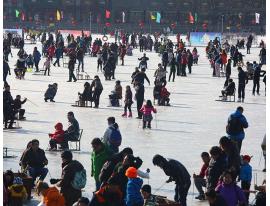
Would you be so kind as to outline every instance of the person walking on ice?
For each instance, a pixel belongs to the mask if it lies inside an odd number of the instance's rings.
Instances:
[[[151,128],[151,122],[153,118],[152,116],[152,112],[157,113],[157,111],[153,106],[151,100],[147,100],[146,104],[140,109],[140,112],[144,113],[143,114],[143,129],[145,129],[146,127],[146,123],[148,123],[147,126],[147,128],[152,129]]]

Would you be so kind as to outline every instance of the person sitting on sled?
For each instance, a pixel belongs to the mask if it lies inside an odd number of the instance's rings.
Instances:
[[[164,84],[161,89],[160,95],[161,99],[159,105],[168,106],[170,106],[169,102],[170,100],[169,95],[170,97],[170,91],[169,93],[165,86]]]
[[[49,142],[50,146],[50,149],[48,150],[56,150],[57,148],[57,144],[60,144],[64,142],[64,132],[62,123],[59,123],[59,122],[53,127],[55,127],[55,131],[54,133],[50,133],[49,136],[51,138]]]
[[[151,113],[153,113],[151,112],[157,113],[157,111],[153,106],[151,100],[147,100],[146,104],[140,109],[140,112],[144,113],[143,114],[143,129],[147,128],[146,127],[146,123],[148,123],[147,126],[150,130],[151,128],[151,122],[153,118]]]
[[[235,90],[235,84],[232,79],[229,79],[228,84],[228,85],[225,89],[221,91],[223,99],[223,100],[227,100],[227,96],[229,96],[233,95],[233,94]]]

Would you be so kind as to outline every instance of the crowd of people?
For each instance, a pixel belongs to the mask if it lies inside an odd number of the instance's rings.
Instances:
[[[60,66],[59,60],[66,55],[68,59],[69,78],[68,82],[77,81],[74,70],[78,73],[85,71],[84,59],[88,52],[92,57],[97,57],[97,72],[101,69],[106,80],[116,79],[116,70],[119,57],[124,66],[128,48],[136,49],[138,44],[143,55],[131,76],[131,84],[125,86],[124,93],[120,80],[116,81],[114,89],[109,96],[111,106],[121,106],[120,101],[124,100],[122,118],[133,118],[132,105],[135,96],[138,119],[142,119],[142,129],[152,128],[153,113],[159,112],[154,104],[156,99],[158,106],[170,106],[173,98],[167,88],[167,84],[174,84],[176,75],[186,79],[190,75],[194,64],[198,64],[199,56],[196,46],[191,50],[186,48],[184,42],[180,39],[175,43],[166,38],[158,38],[154,35],[155,43],[150,35],[134,34],[122,36],[121,42],[105,43],[100,39],[95,39],[92,45],[92,37],[83,33],[75,39],[71,34],[67,38],[67,47],[61,34],[57,32],[55,37],[51,34],[43,33],[41,37],[42,49],[41,53],[35,46],[33,53],[28,55],[25,51],[23,45],[19,42],[19,49],[15,72],[16,78],[23,79],[28,67],[35,66],[36,72],[40,72],[39,63],[41,58],[45,58],[44,69],[44,75],[50,75],[50,68],[54,58],[53,66]],[[48,206],[52,205],[61,206],[83,205],[98,206],[150,206],[156,204],[163,198],[152,193],[151,185],[143,183],[143,179],[149,178],[149,169],[145,172],[140,169],[143,160],[135,155],[133,149],[122,145],[122,136],[116,118],[112,116],[107,119],[108,126],[102,138],[94,138],[91,142],[92,149],[91,158],[91,175],[95,182],[95,190],[91,199],[82,196],[82,191],[88,180],[84,165],[73,158],[68,142],[78,140],[80,133],[79,121],[75,117],[71,110],[67,115],[69,126],[65,131],[62,122],[57,122],[54,127],[55,131],[49,134],[50,151],[61,149],[62,173],[60,178],[50,178],[50,184],[44,181],[49,171],[47,167],[49,163],[44,150],[39,147],[39,142],[36,138],[29,142],[19,161],[23,172],[32,178],[31,187],[36,189],[38,195],[43,196],[41,204]],[[187,196],[191,186],[191,177],[200,195],[195,198],[201,201],[207,199],[210,206],[227,206],[248,205],[251,189],[252,168],[250,164],[252,157],[246,154],[241,154],[242,142],[245,137],[245,130],[249,125],[247,119],[243,114],[244,108],[240,106],[228,117],[226,128],[226,136],[221,137],[218,144],[201,153],[203,165],[199,174],[191,174],[182,163],[174,159],[168,159],[159,154],[154,155],[152,159],[153,165],[157,166],[163,170],[168,179],[166,183],[175,182],[175,192],[174,201],[182,206],[187,206]],[[244,102],[245,96],[245,86],[248,81],[248,74],[252,72],[253,88],[252,95],[260,95],[260,76],[266,78],[262,67],[265,63],[266,49],[262,47],[260,53],[260,63],[246,64],[247,72],[243,70],[244,65],[243,56],[239,50],[242,48],[240,43],[235,46],[230,44],[226,41],[223,45],[216,39],[208,44],[206,52],[213,71],[213,76],[221,77],[223,72],[226,78],[222,92],[223,101],[235,92],[235,84],[231,78],[231,64],[238,69],[238,101]],[[27,102],[27,97],[22,102],[20,94],[13,100],[7,80],[7,76],[10,72],[8,57],[11,52],[12,40],[8,37],[4,50],[4,90],[3,94],[4,112],[4,127],[12,130],[16,114],[19,120],[24,119],[25,110],[21,109],[21,105]],[[27,198],[26,190],[20,177],[9,170],[4,173],[4,205],[22,205]],[[97,74],[92,81],[85,82],[83,92],[78,94],[79,101],[85,106],[87,101],[94,102],[94,108],[99,108],[100,96],[103,91],[103,86],[100,78]],[[154,79],[150,80],[147,75],[149,57],[143,52],[152,51],[153,47],[155,51],[161,58],[154,75]],[[265,205],[266,194],[265,182],[260,186],[256,185],[255,190],[259,191],[256,197],[256,206]],[[54,102],[58,87],[57,83],[49,84],[43,100]],[[149,99],[145,101],[145,90],[144,85],[145,79],[149,85],[153,82],[153,102]],[[253,39],[249,36],[247,47],[249,54]],[[237,185],[237,181],[241,181],[241,187]],[[262,147],[265,152],[265,140]],[[168,76],[167,67],[171,68]],[[131,89],[135,90],[134,96]],[[120,145],[125,148],[120,150]]]

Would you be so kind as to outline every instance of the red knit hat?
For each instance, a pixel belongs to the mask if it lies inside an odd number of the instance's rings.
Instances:
[[[249,162],[250,162],[250,161],[252,157],[248,155],[244,155],[243,158],[243,160],[245,160]]]
[[[134,167],[129,167],[126,171],[125,175],[129,178],[137,178],[137,169]]]

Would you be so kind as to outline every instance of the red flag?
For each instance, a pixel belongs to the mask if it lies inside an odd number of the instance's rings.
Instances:
[[[104,25],[106,25],[106,27],[110,27],[111,25],[112,24],[108,22]]]
[[[194,24],[194,17],[193,17],[191,12],[189,12],[189,23]]]
[[[105,14],[107,20],[108,19],[109,19],[111,14],[112,13],[108,10],[106,10],[106,16]]]
[[[24,21],[25,21],[25,15],[22,11],[21,16],[21,20]]]
[[[145,22],[141,21],[140,20],[139,25],[141,28],[144,27],[144,23]]]

